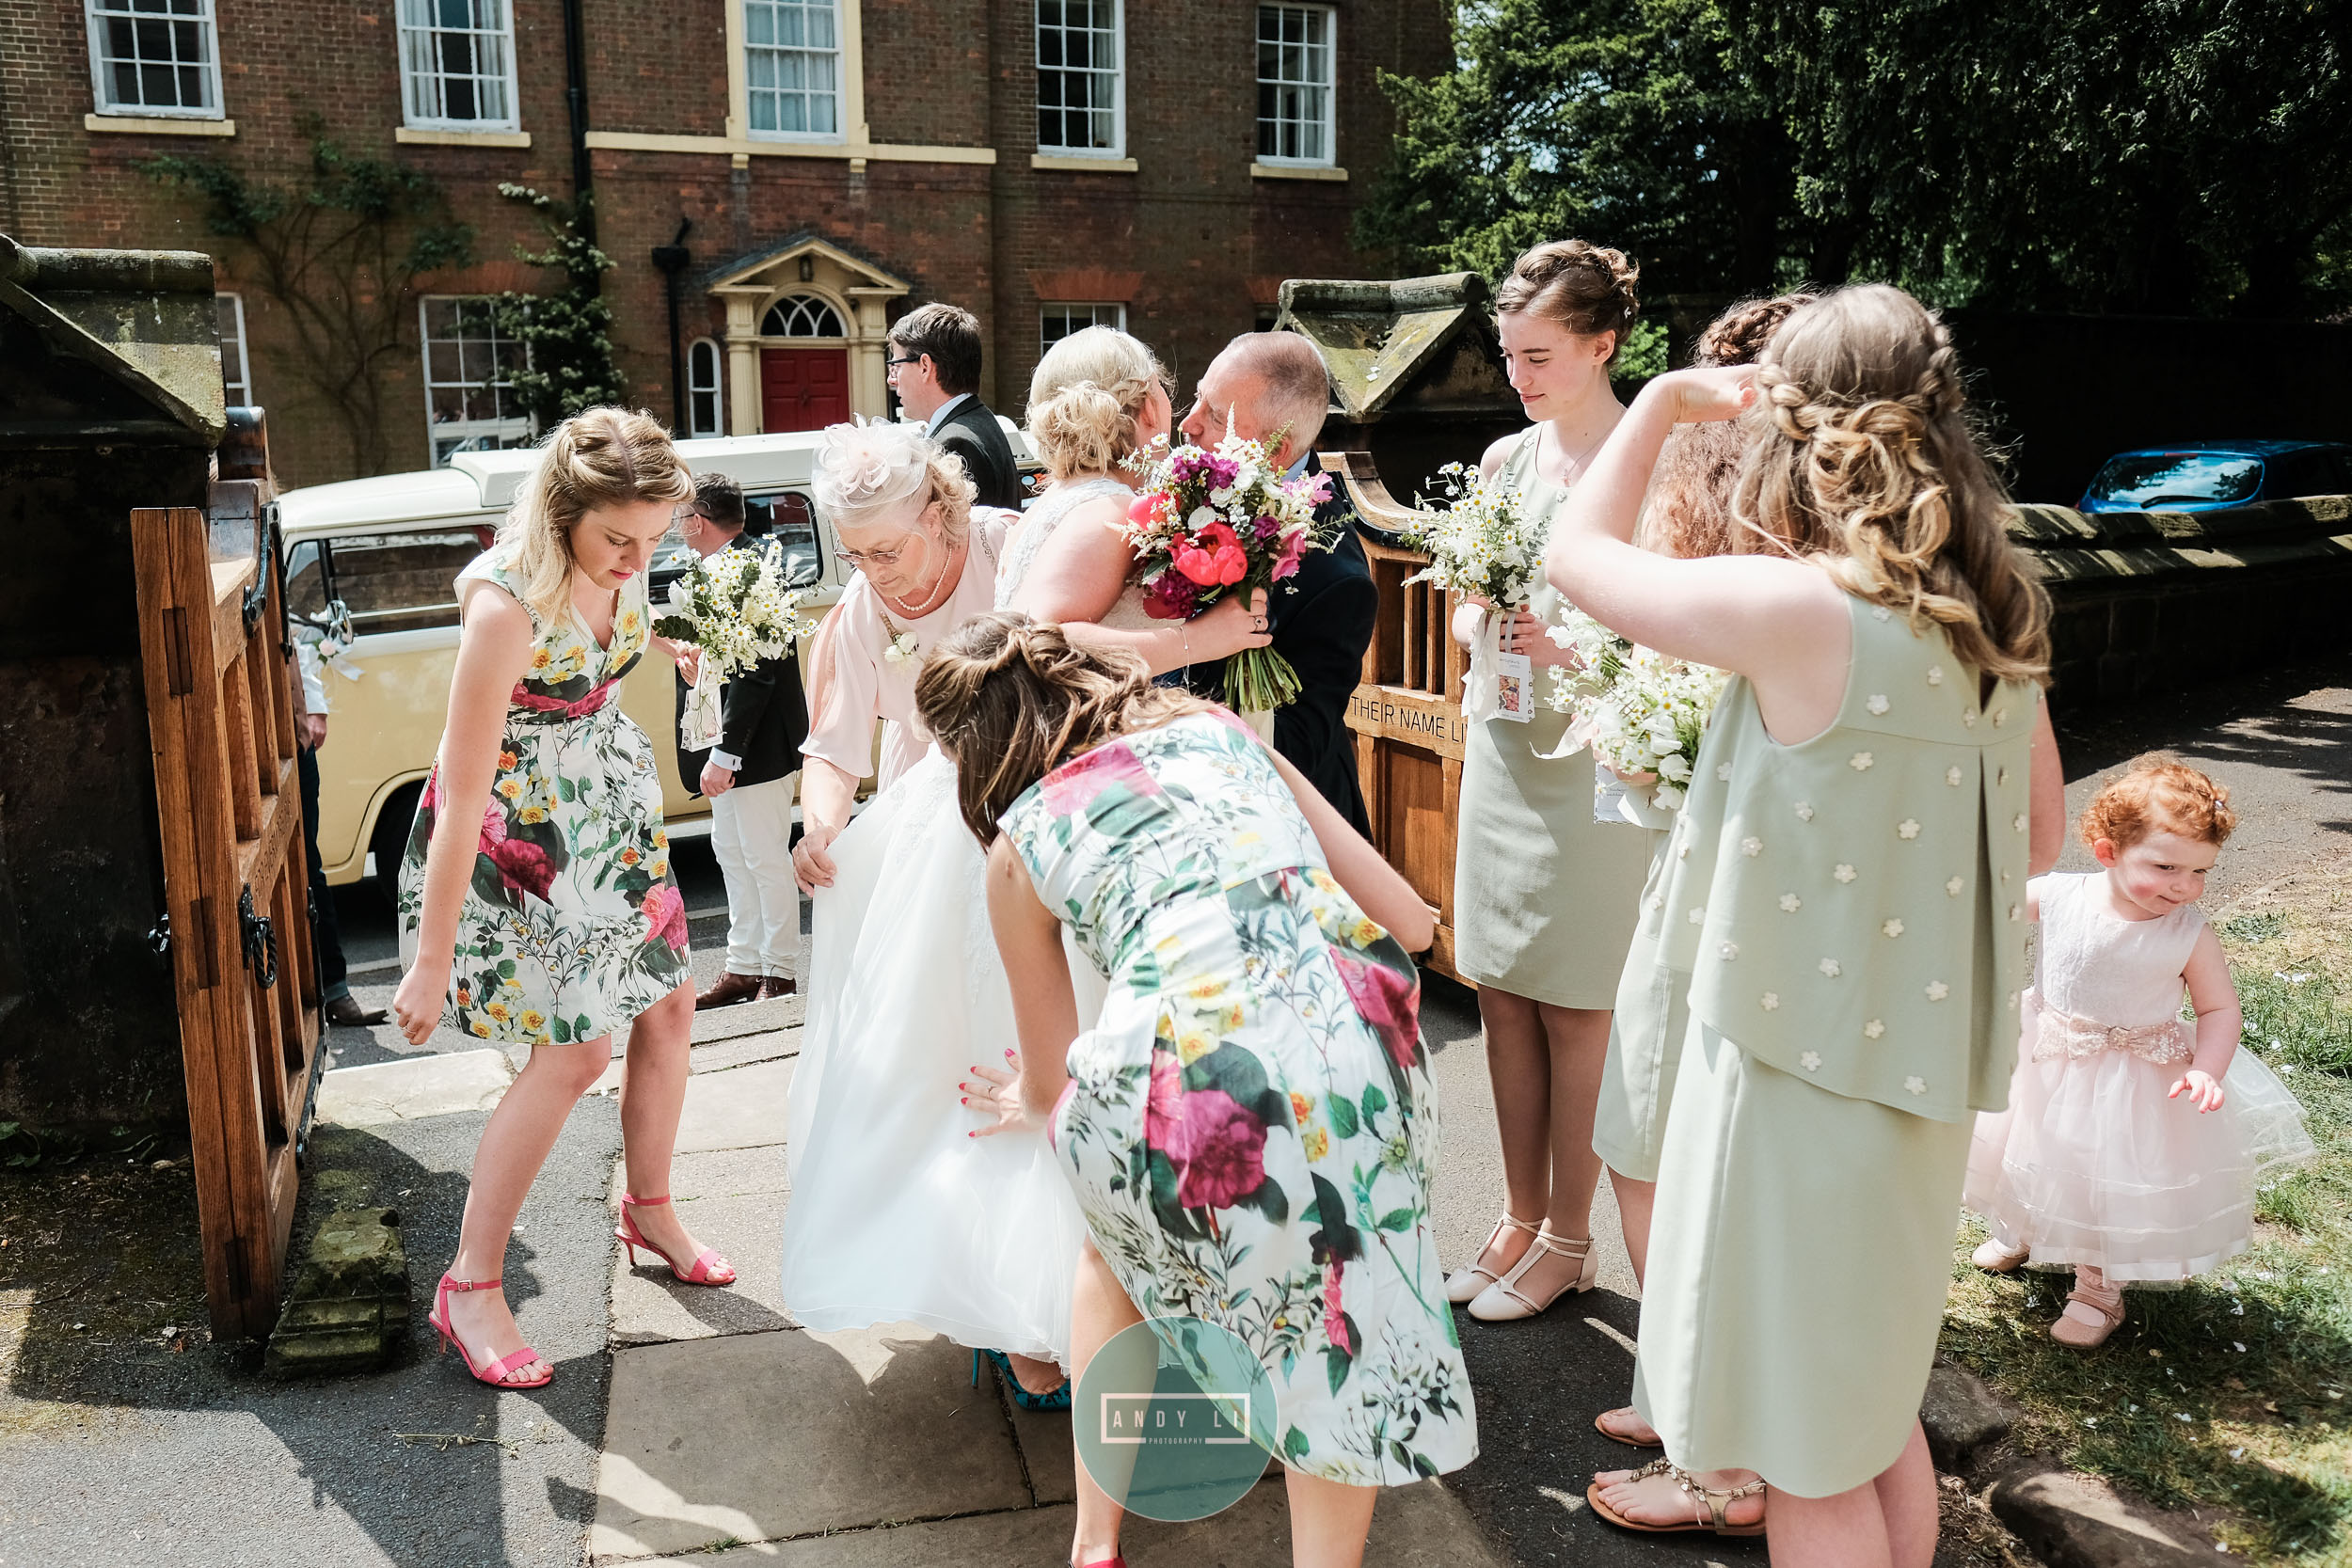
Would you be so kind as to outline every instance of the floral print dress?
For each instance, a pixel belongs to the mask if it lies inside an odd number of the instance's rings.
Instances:
[[[647,646],[650,621],[642,574],[621,593],[609,647],[599,647],[576,610],[561,624],[533,623],[531,666],[512,693],[491,794],[459,920],[445,1022],[480,1039],[533,1045],[590,1041],[628,1023],[688,977],[688,938],[683,898],[672,873],[655,757],[648,736],[621,710],[619,685]],[[415,962],[426,850],[437,809],[437,766],[427,781],[401,869],[399,904],[403,965]],[[520,584],[495,550],[471,562],[457,578],[461,597],[469,582],[487,583],[521,600]]]
[[[1428,1063],[1418,1027],[1419,975],[1398,942],[1361,912],[1329,874],[1311,831],[1261,745],[1230,716],[1195,715],[1106,743],[1062,766],[1020,797],[1001,821],[1046,902],[1111,982],[1100,1019],[1069,1051],[1072,1081],[1050,1129],[1097,1246],[1146,1318],[1196,1317],[1235,1333],[1254,1350],[1276,1391],[1279,1457],[1303,1472],[1352,1485],[1400,1484],[1463,1466],[1477,1453],[1471,1394],[1443,1288],[1429,1205],[1437,1131]]]

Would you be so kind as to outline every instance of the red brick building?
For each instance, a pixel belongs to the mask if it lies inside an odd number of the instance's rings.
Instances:
[[[678,285],[686,428],[703,434],[800,427],[885,408],[882,337],[891,319],[917,302],[950,300],[977,313],[990,342],[984,396],[1016,414],[1043,342],[1088,321],[1123,322],[1187,378],[1228,336],[1269,320],[1282,277],[1376,275],[1348,243],[1354,205],[1387,151],[1391,119],[1375,71],[1429,70],[1451,57],[1441,0],[0,0],[0,226],[24,244],[199,248],[217,255],[230,389],[272,409],[273,450],[290,484],[426,465],[465,442],[512,442],[529,435],[497,383],[516,347],[498,342],[481,295],[550,287],[553,275],[512,260],[515,244],[544,242],[528,210],[498,196],[501,181],[568,198],[582,167],[593,184],[617,345],[637,403],[673,411],[673,346],[664,277],[652,259],[689,222]],[[216,158],[250,179],[298,184],[316,132],[355,156],[389,159],[427,174],[475,235],[472,264],[426,275],[397,305],[402,340],[371,368],[381,451],[372,464],[302,372],[300,334],[248,246],[210,234],[199,202],[141,171],[157,154]]]

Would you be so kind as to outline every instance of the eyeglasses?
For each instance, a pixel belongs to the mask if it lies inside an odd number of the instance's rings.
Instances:
[[[864,551],[837,548],[833,552],[844,566],[852,569],[860,569],[868,564],[886,569],[896,565],[904,554],[904,546],[897,549]]]
[[[925,356],[918,355],[914,356],[895,357],[885,357],[886,375],[891,371],[902,366],[920,363]]]

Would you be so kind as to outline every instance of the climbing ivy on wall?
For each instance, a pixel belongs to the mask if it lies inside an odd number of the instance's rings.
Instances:
[[[601,276],[615,265],[586,232],[584,197],[580,203],[564,202],[517,183],[501,182],[500,195],[533,208],[551,243],[542,252],[516,245],[517,257],[529,264],[559,272],[561,281],[552,292],[542,293],[504,293],[496,305],[501,334],[527,345],[529,365],[509,374],[516,397],[542,432],[581,409],[625,402],[628,393],[611,336],[612,309],[601,294]]]

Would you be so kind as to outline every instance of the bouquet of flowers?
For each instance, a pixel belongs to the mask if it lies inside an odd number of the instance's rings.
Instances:
[[[1409,545],[1428,554],[1431,563],[1407,581],[1432,583],[1441,589],[1484,599],[1495,608],[1471,653],[1462,706],[1465,721],[1479,722],[1498,712],[1502,674],[1501,641],[1507,614],[1530,605],[1539,570],[1545,539],[1520,513],[1518,495],[1510,485],[1456,463],[1441,467],[1435,479],[1436,495],[1420,498],[1425,506],[1433,499],[1443,504],[1401,531]],[[1524,719],[1522,710],[1505,716]]]
[[[1263,444],[1229,434],[1211,452],[1192,444],[1175,448],[1152,465],[1142,492],[1130,508],[1126,533],[1137,561],[1135,579],[1144,590],[1143,609],[1155,619],[1190,620],[1231,593],[1246,595],[1294,576],[1308,551],[1328,545],[1316,530],[1314,511],[1331,493],[1327,475],[1288,480],[1270,464]],[[1223,687],[1232,706],[1242,713],[1266,713],[1295,699],[1301,688],[1290,661],[1268,647],[1243,650],[1226,660]]]
[[[1721,671],[1675,659],[1615,636],[1581,612],[1573,612],[1548,633],[1557,643],[1575,652],[1584,667],[1578,676],[1554,685],[1551,706],[1574,714],[1570,744],[1589,744],[1596,760],[1624,780],[1656,779],[1649,803],[1665,811],[1678,810],[1684,802],[1705,733],[1727,677]]]
[[[671,612],[657,619],[653,629],[658,635],[696,647],[699,653],[697,673],[680,719],[681,740],[691,751],[713,745],[722,731],[721,693],[727,678],[763,660],[784,657],[812,626],[799,612],[803,592],[787,587],[787,573],[773,544],[731,547],[698,562],[673,584],[668,594]]]

